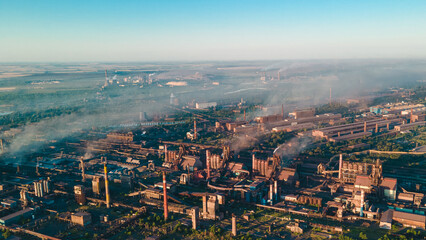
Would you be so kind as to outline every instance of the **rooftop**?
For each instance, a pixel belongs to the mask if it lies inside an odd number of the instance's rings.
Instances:
[[[384,178],[380,186],[381,186],[387,189],[392,190],[396,190],[397,180],[398,179],[390,178]]]
[[[394,211],[393,214],[393,218],[396,219],[394,218],[400,219],[413,221],[417,222],[421,222],[423,225],[426,221],[426,216],[422,215],[415,214],[403,212],[398,211]]]
[[[30,212],[34,210],[33,208],[28,208],[21,210],[11,214],[3,217],[1,218],[0,219],[0,220],[5,221],[7,221],[14,218],[24,214]]]

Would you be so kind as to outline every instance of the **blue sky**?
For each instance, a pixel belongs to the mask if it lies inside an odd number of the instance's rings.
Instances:
[[[234,1],[209,0],[185,1],[172,0],[132,1],[98,1],[94,0],[52,1],[42,1],[0,0],[0,62],[33,61],[37,62],[99,61],[172,61],[285,59],[360,58],[426,58],[426,1],[293,1],[252,1],[248,0]]]

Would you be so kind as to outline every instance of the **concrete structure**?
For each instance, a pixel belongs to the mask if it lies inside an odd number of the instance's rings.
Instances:
[[[39,197],[43,197],[44,196],[43,183],[42,181],[36,181],[38,182],[34,182],[34,186],[35,196]]]
[[[71,222],[78,225],[83,226],[85,226],[92,223],[92,221],[91,214],[86,212],[76,212],[78,213],[73,213],[71,216]]]
[[[212,195],[208,196],[207,195],[203,195],[203,218],[206,219],[216,220],[218,216],[217,213],[218,207],[217,196]]]
[[[92,190],[95,195],[100,195],[102,192],[105,186],[102,177],[98,176],[94,176],[92,179]]]
[[[86,202],[85,189],[83,185],[77,185],[75,186],[74,187],[74,191],[76,202],[81,205],[84,205]]]
[[[199,216],[199,209],[198,207],[194,207],[191,209],[192,215],[191,214],[192,218],[192,229],[197,230],[198,226]]]

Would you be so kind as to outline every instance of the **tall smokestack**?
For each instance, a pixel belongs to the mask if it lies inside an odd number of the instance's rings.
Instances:
[[[363,214],[364,208],[364,202],[365,194],[363,189],[361,192],[361,204],[360,213],[360,217],[363,217],[364,213]]]
[[[85,167],[83,159],[83,157],[81,157],[80,160],[80,164],[82,172],[82,182],[85,182]]]
[[[207,175],[207,179],[211,178],[210,177],[210,151],[208,150],[206,150],[206,161]]]
[[[194,120],[194,139],[197,139],[197,131],[196,120]]]
[[[207,217],[207,196],[205,193],[202,197],[203,207],[203,218],[206,219]]]
[[[244,121],[246,121],[246,110],[244,108]]]
[[[282,114],[282,118],[284,121],[284,107],[282,103],[281,116]]]
[[[271,204],[272,206],[273,204],[273,191],[274,193],[273,189],[273,185],[271,182],[269,192],[269,197]]]
[[[343,159],[342,154],[340,154],[339,163],[339,173],[338,178],[341,179],[342,179],[342,171]]]
[[[192,227],[195,231],[197,229],[199,214],[199,208],[197,207],[193,207],[192,210]]]
[[[277,201],[278,199],[278,187],[277,180],[275,180],[274,183],[274,200]]]
[[[376,133],[378,133],[378,128],[379,130],[378,123],[376,123],[375,130]]]
[[[280,72],[279,70],[277,76],[278,74],[278,81],[280,81]]]
[[[332,89],[330,86],[329,100],[329,104],[331,105],[332,99]]]
[[[253,175],[254,173],[257,168],[257,164],[256,159],[254,154],[252,154],[252,171]]]
[[[39,177],[40,176],[39,169],[39,159],[37,159],[36,169],[36,173]]]
[[[105,86],[109,85],[108,84],[107,74],[107,70],[105,68]]]
[[[233,213],[232,217],[232,221],[231,219],[232,223],[232,234],[233,236],[237,236],[237,228],[236,217]]]
[[[364,123],[364,132],[367,132],[367,124],[365,120]]]
[[[165,153],[165,162],[168,162],[169,161],[168,156],[168,154],[167,145],[164,145]]]
[[[0,139],[1,152],[3,153],[4,152],[3,139]]]
[[[412,120],[414,120],[413,115],[413,108],[411,108],[410,120],[410,124],[411,123],[415,122]]]
[[[110,208],[110,200],[109,189],[108,178],[107,163],[107,159],[108,158],[104,157],[104,170],[105,186],[106,200],[106,204],[107,208]]]
[[[167,191],[166,174],[167,173],[163,172],[163,187],[164,203],[164,220],[167,221],[168,217],[168,206]]]

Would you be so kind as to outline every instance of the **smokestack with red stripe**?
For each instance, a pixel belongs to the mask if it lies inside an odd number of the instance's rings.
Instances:
[[[167,173],[163,172],[163,187],[164,203],[164,220],[167,221],[168,217],[168,206],[167,191],[166,174]]]
[[[342,172],[343,162],[343,158],[342,154],[340,154],[339,163],[339,170],[338,174],[339,172],[338,178],[341,179],[342,179]]]

